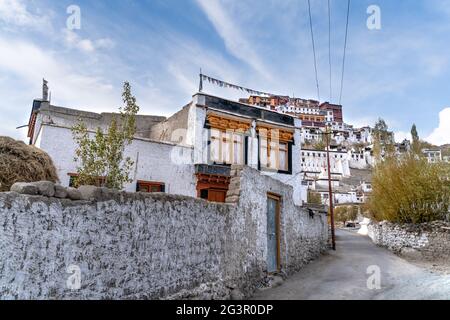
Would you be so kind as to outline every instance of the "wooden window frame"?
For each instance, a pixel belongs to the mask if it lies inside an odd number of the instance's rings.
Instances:
[[[161,182],[151,181],[138,180],[136,183],[136,192],[151,193],[165,193],[165,183]],[[142,191],[140,190],[141,186],[143,187],[147,187],[148,189],[148,191]],[[159,187],[159,191],[152,191],[152,187],[156,187],[155,186]]]
[[[247,164],[247,145],[248,141],[244,132],[237,131],[233,130],[227,130],[213,127],[209,128],[208,149],[208,163],[213,164],[219,165],[230,166],[234,164],[241,165]],[[239,157],[242,161],[239,163],[235,163],[235,152],[234,148],[236,143],[240,145],[241,153]],[[214,159],[212,159],[211,148],[213,144],[217,142],[218,140],[218,144],[217,157]],[[226,156],[227,159],[224,159],[224,148],[228,149]],[[218,137],[215,135],[213,135],[213,130],[218,132]]]
[[[258,169],[260,170],[263,168],[267,170],[272,170],[278,173],[283,174],[292,174],[292,149],[293,141],[288,141],[280,140],[277,138],[273,139],[263,134],[258,134]],[[272,144],[275,140],[277,142],[277,146],[275,149],[275,161],[276,163],[275,168],[266,165],[271,161],[270,158],[271,149],[273,149]],[[282,150],[285,154],[286,167],[280,169],[280,144],[286,145],[286,150]],[[262,165],[261,160],[262,160],[261,155],[263,147],[266,151],[267,163],[264,165]],[[266,141],[266,148],[261,145],[262,139]]]

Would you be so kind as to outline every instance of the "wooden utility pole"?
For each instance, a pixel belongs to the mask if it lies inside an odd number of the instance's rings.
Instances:
[[[335,234],[334,216],[333,199],[333,198],[331,176],[330,155],[329,157],[330,139],[331,131],[327,125],[325,134],[326,138],[326,142],[327,162],[328,182],[329,188],[329,201],[330,219],[331,227],[332,245],[332,249],[336,251]]]

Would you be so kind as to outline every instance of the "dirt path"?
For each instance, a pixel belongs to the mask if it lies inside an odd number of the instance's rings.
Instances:
[[[437,274],[413,264],[395,255],[386,249],[375,246],[368,237],[359,235],[352,231],[337,230],[337,252],[331,251],[305,267],[301,272],[290,277],[279,287],[262,290],[256,293],[253,299],[288,299],[349,299],[450,299],[450,275]],[[373,273],[367,274],[367,267],[376,265],[381,272],[380,283],[381,289],[368,289],[367,280]]]

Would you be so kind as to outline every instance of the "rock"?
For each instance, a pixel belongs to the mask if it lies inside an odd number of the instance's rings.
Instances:
[[[400,249],[400,254],[401,256],[415,260],[419,260],[423,258],[422,253],[414,248],[405,247]]]
[[[233,195],[232,196],[228,196],[226,199],[226,203],[238,203],[239,201],[239,196]]]
[[[83,185],[83,186],[78,187],[78,191],[82,194],[81,195],[82,200],[99,200],[102,196],[102,189],[98,187],[94,186],[87,185]]]
[[[38,193],[38,189],[35,185],[31,183],[21,182],[16,182],[11,186],[10,191],[20,193],[20,194],[37,195]]]
[[[80,191],[77,189],[70,187],[66,189],[67,195],[68,198],[72,200],[80,200],[82,199],[82,195]]]
[[[119,194],[119,190],[103,187],[99,188],[101,191],[101,199],[99,198],[95,198],[98,200],[108,200],[117,199]]]
[[[53,182],[47,181],[38,181],[40,182],[36,182],[32,183],[37,187],[39,195],[50,197],[53,197],[55,193],[55,185]]]
[[[68,194],[66,188],[60,185],[55,185],[55,192],[54,196],[57,198],[66,198]]]
[[[284,281],[282,277],[278,275],[273,275],[271,281],[271,287],[274,288],[280,286]]]
[[[244,294],[238,289],[233,289],[230,293],[230,300],[244,300],[245,298]]]

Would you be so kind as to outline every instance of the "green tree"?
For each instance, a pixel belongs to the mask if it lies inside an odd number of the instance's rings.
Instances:
[[[373,149],[374,155],[377,160],[380,160],[384,150],[385,157],[393,156],[395,152],[395,148],[394,144],[393,133],[389,131],[386,123],[383,119],[379,118],[375,125],[373,130],[372,135],[374,141],[374,145]]]
[[[310,204],[322,204],[322,202],[320,194],[317,192],[311,191],[313,190],[308,190],[307,198],[307,202]]]
[[[416,154],[420,154],[421,152],[421,144],[417,130],[416,126],[417,125],[413,124],[411,129],[412,143],[412,151]]]
[[[322,139],[318,141],[313,145],[313,149],[316,150],[324,150],[326,149],[326,145],[324,141]]]
[[[350,206],[342,206],[336,207],[334,211],[336,219],[336,221],[342,222],[345,226],[346,221],[354,221],[357,219],[358,211],[358,206],[354,205]]]
[[[74,139],[78,146],[75,152],[75,160],[79,165],[77,169],[78,176],[76,182],[77,185],[98,185],[105,186],[109,188],[122,189],[124,184],[130,181],[129,174],[134,162],[128,157],[124,157],[125,147],[131,144],[136,128],[136,115],[139,111],[139,107],[136,103],[136,99],[131,92],[131,85],[126,81],[123,86],[123,90],[122,97],[124,106],[119,108],[119,114],[112,117],[111,121],[108,127],[104,132],[100,127],[92,134],[88,129],[85,123],[81,121],[71,129]]]

